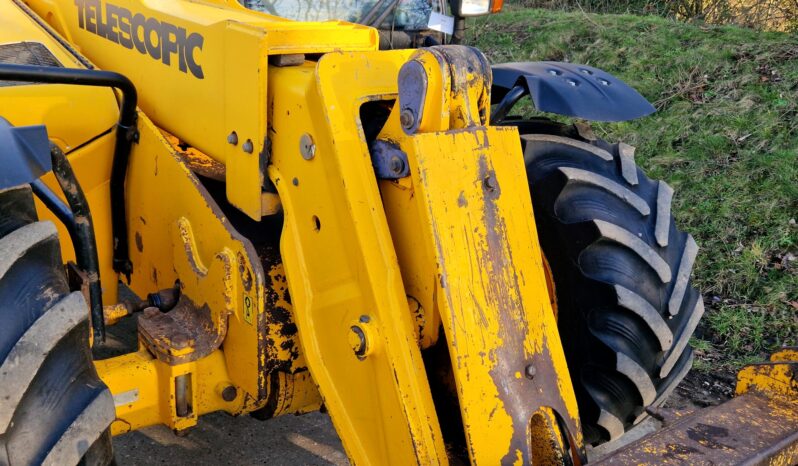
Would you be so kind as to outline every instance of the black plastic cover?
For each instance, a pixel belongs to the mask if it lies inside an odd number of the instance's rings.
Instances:
[[[537,110],[588,120],[613,122],[630,120],[651,114],[655,111],[654,107],[634,89],[619,79],[604,71],[589,66],[558,62],[521,62],[493,65],[493,103],[497,103],[510,89],[517,85],[525,85]]]
[[[0,190],[15,186],[30,183],[51,170],[52,161],[50,155],[48,134],[45,125],[18,127],[13,126],[6,120],[0,117]]]

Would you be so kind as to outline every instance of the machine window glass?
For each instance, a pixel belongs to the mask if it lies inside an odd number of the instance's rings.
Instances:
[[[423,30],[427,28],[433,1],[429,0],[327,0],[308,2],[299,2],[295,0],[238,0],[242,5],[250,9],[298,21],[315,21],[340,20],[369,25],[383,29]],[[435,0],[436,6],[441,2]]]

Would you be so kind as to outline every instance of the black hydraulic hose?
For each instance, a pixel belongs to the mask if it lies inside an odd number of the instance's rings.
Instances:
[[[121,91],[122,99],[119,119],[116,128],[116,136],[110,184],[112,213],[113,255],[113,267],[116,272],[124,274],[129,279],[133,268],[130,261],[126,219],[125,196],[125,182],[132,143],[138,141],[137,120],[137,92],[132,82],[125,76],[114,72],[69,68],[22,65],[0,64],[0,80],[6,80],[39,83],[66,84],[115,88]]]
[[[30,184],[33,192],[42,202],[66,227],[74,245],[78,244],[76,233],[75,219],[73,213],[67,205],[51,190],[40,180],[40,179],[36,179]]]
[[[74,220],[74,240],[77,266],[85,272],[89,293],[91,317],[95,340],[102,342],[105,338],[105,329],[102,298],[102,290],[100,281],[98,253],[92,218],[88,202],[82,189],[66,156],[56,145],[51,143],[50,148],[53,172],[63,192],[71,210]]]
[[[510,90],[505,95],[491,115],[491,124],[497,124],[503,120],[518,101],[527,94],[526,86],[521,85],[516,85]]]

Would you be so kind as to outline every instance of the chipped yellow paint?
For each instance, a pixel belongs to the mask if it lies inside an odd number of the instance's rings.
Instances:
[[[103,310],[104,320],[106,325],[109,326],[115,325],[117,323],[122,319],[130,315],[130,311],[125,304],[119,303],[121,304],[108,305],[104,306]]]
[[[471,461],[475,464],[530,462],[532,448],[528,431],[531,416],[539,406],[554,406],[569,426],[576,448],[582,447],[576,403],[547,290],[522,157],[515,129],[486,127],[490,80],[457,70],[479,69],[485,61],[468,49],[421,51],[412,56],[424,66],[428,80],[426,102],[434,111],[424,113],[419,132],[408,137],[400,127],[396,107],[379,138],[397,142],[407,154],[411,172],[411,181],[381,182],[383,199],[406,286],[424,291],[418,299],[426,306],[428,301],[443,324],[449,347]],[[538,371],[533,380],[521,376],[532,363]],[[557,423],[550,423],[553,438],[559,438]]]
[[[128,197],[137,199],[129,208],[130,226],[142,248],[130,249],[134,267],[130,287],[139,294],[170,287],[180,278],[183,293],[199,306],[207,305],[225,339],[224,351],[218,350],[201,359],[185,364],[170,366],[154,359],[146,351],[98,362],[98,372],[114,393],[138,389],[140,402],[128,408],[117,407],[118,421],[113,425],[115,433],[159,423],[174,429],[183,429],[196,423],[196,415],[221,409],[236,415],[264,407],[269,396],[272,377],[278,378],[277,387],[287,392],[280,395],[282,410],[276,413],[301,412],[317,408],[321,402],[315,383],[308,375],[270,375],[269,370],[275,367],[274,359],[267,352],[267,340],[275,330],[268,326],[273,304],[265,301],[266,294],[275,292],[267,286],[262,264],[252,244],[231,227],[215,203],[161,133],[144,115],[139,114],[140,142],[134,146],[128,178]],[[191,416],[181,419],[171,407],[174,377],[184,373],[192,373],[192,392],[197,408]],[[224,402],[215,387],[220,383],[227,383],[239,390],[235,403]],[[285,288],[277,288],[281,295]]]
[[[769,360],[772,362],[777,362],[781,361],[786,362],[790,361],[794,362],[798,362],[798,347],[784,347],[775,352],[770,356]]]
[[[363,102],[395,92],[397,71],[413,51],[326,54],[315,64],[272,69],[268,81],[273,130],[272,161],[268,173],[281,198],[285,217],[281,250],[302,345],[309,368],[321,390],[333,422],[352,461],[363,464],[445,464],[447,459],[414,328],[416,321],[411,315],[387,224],[368,151],[356,117]],[[349,342],[353,325],[364,325],[369,351],[365,358],[358,358]],[[301,136],[310,133],[316,146],[314,158],[305,160],[297,150]]]
[[[421,234],[435,239],[433,246],[437,263],[436,300],[449,343],[472,460],[476,464],[494,464],[506,460],[505,455],[529,457],[525,433],[527,420],[514,420],[506,403],[508,393],[519,393],[533,405],[536,390],[543,386],[513,375],[525,370],[525,365],[536,363],[540,381],[552,376],[549,396],[562,399],[566,411],[560,414],[576,419],[577,407],[547,294],[523,164],[514,129],[481,128],[476,130],[420,134],[402,147],[407,151],[411,166],[418,168],[413,173],[414,191],[423,220]],[[508,366],[507,354],[501,348],[517,353],[516,366]],[[496,183],[495,194],[487,193],[486,183]],[[509,392],[500,394],[500,385],[510,385]],[[550,361],[536,358],[543,353],[551,357]],[[553,363],[548,371],[544,366]]]
[[[294,307],[288,299],[289,288],[282,263],[276,262],[270,264],[268,275],[265,301],[267,306],[271,310],[267,315],[267,365],[286,372],[295,373],[299,371],[305,371],[307,367],[304,354],[301,350],[295,322]],[[261,253],[267,264],[273,255]]]
[[[794,347],[788,347],[777,351],[772,354],[769,362],[747,365],[740,370],[737,375],[736,395],[740,395],[752,390],[772,394],[784,395],[798,399],[798,350]],[[798,411],[795,416],[798,417]]]
[[[378,52],[376,30],[337,22],[295,23],[247,11],[233,3],[183,0],[169,2],[125,1],[130,11],[203,34],[203,79],[196,79],[78,26],[79,4],[71,0],[29,0],[30,4],[102,68],[123,72],[139,87],[141,107],[163,128],[139,113],[139,138],[132,151],[126,185],[127,212],[133,270],[129,286],[140,295],[173,286],[178,279],[185,297],[212,314],[213,330],[225,344],[197,360],[169,366],[145,350],[96,363],[99,373],[119,401],[114,434],[160,422],[178,431],[195,424],[198,415],[218,409],[237,414],[262,408],[268,399],[276,402],[264,416],[315,409],[322,403],[317,384],[351,460],[365,464],[444,464],[448,461],[419,346],[433,345],[442,324],[450,351],[472,462],[485,464],[530,462],[530,418],[544,405],[558,412],[581,448],[577,410],[547,293],[517,134],[513,129],[488,127],[490,75],[484,57],[465,48]],[[409,155],[413,175],[407,180],[377,184],[358,115],[364,102],[397,99],[397,72],[411,58],[421,62],[429,77],[428,100],[419,134],[402,134],[395,112],[385,128]],[[263,254],[235,230],[187,164],[193,162],[163,136],[162,128],[208,157],[224,165],[227,200],[254,219],[284,209],[281,261],[264,270]],[[279,306],[297,323],[304,354],[275,350]],[[190,414],[178,417],[175,404],[175,377],[191,374]],[[269,54],[325,54],[316,62],[282,68],[268,66]],[[78,174],[106,190],[110,149],[95,167],[82,164]],[[301,135],[310,133],[316,145],[315,157],[307,161],[296,152]],[[110,221],[108,208],[94,217],[107,240]],[[219,389],[230,384],[238,391],[234,401],[224,402]],[[266,174],[278,190],[278,196],[262,192]],[[283,266],[293,305],[284,298]],[[547,418],[546,431],[555,435],[556,423]],[[110,147],[111,139],[100,138],[91,143]],[[535,365],[537,375],[527,377],[529,364]],[[66,132],[63,140],[71,143],[74,134]],[[100,251],[106,269],[109,255]]]
[[[262,267],[252,244],[229,225],[218,207],[161,133],[144,114],[139,114],[140,140],[133,148],[127,180],[127,198],[137,200],[128,204],[130,237],[137,237],[141,248],[131,247],[131,259],[134,266],[130,287],[140,295],[171,287],[179,278],[185,294],[200,307],[207,304],[216,322],[227,319],[225,358],[234,381],[255,399],[264,398],[266,381],[258,370],[259,345],[257,328],[244,322],[241,293],[247,291],[253,299],[255,321],[259,322],[265,311],[263,306],[264,280]]]
[[[735,397],[720,405],[692,412],[665,423],[664,428],[640,440],[601,459],[598,464],[626,464],[634,462],[641,465],[722,464],[760,464],[784,466],[798,464],[798,361],[793,359],[796,354],[795,348],[783,348],[772,355],[770,361],[746,366],[739,372]]]

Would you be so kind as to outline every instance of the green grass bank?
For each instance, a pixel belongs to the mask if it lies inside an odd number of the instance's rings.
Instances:
[[[639,90],[659,110],[654,115],[637,121],[615,124],[593,123],[596,135],[612,141],[624,141],[637,147],[636,160],[651,177],[665,180],[675,189],[674,211],[681,228],[693,234],[701,248],[695,270],[695,281],[704,294],[707,312],[693,342],[697,352],[697,370],[732,370],[749,361],[762,360],[774,346],[798,343],[798,98],[798,36],[781,33],[766,33],[729,26],[694,26],[653,16],[601,15],[510,7],[500,14],[469,21],[468,42],[481,48],[492,62],[556,60],[586,64],[607,70]]]

